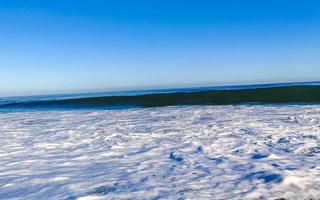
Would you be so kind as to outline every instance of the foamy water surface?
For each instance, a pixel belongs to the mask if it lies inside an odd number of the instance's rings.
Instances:
[[[248,106],[190,106],[112,110],[41,111],[23,112],[0,112],[0,199],[65,199],[70,200],[83,199],[275,199],[279,198],[292,199],[319,199],[320,195],[320,105],[270,106],[256,105]]]

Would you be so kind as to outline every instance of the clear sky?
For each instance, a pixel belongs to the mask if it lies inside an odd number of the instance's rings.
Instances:
[[[83,0],[0,0],[0,95],[20,95],[50,93],[143,88],[160,88],[190,86],[236,84],[280,82],[311,81],[320,80],[320,0],[201,0]]]

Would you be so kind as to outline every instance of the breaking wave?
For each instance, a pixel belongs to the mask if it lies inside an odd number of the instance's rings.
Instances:
[[[108,96],[90,97],[81,97],[62,99],[44,100],[18,101],[12,102],[8,101],[0,103],[0,109],[73,109],[92,108],[111,109],[143,107],[156,107],[182,105],[221,105],[244,104],[269,104],[280,103],[284,104],[299,103],[320,103],[320,85],[302,85],[300,86],[281,86],[266,88],[229,89],[214,89],[202,91],[180,91],[169,93],[158,93],[150,94],[128,95]]]

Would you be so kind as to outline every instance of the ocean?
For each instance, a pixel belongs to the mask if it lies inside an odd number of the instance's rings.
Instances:
[[[0,99],[0,199],[63,199],[67,200],[130,199],[286,199],[320,199],[320,82],[295,83],[260,85],[173,89],[58,95],[23,97],[8,97]]]
[[[61,110],[66,109],[119,109],[168,106],[189,105],[225,105],[248,104],[275,104],[280,103],[285,104],[300,103],[320,103],[320,82],[305,82],[303,83],[289,83],[269,84],[251,85],[229,86],[207,87],[168,89],[108,92],[69,94],[47,95],[16,97],[4,97],[0,98],[0,110],[53,110],[57,109]]]

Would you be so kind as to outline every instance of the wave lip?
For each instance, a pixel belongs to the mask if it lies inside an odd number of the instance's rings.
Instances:
[[[0,105],[0,109],[71,109],[94,108],[105,108],[110,109],[142,107],[156,107],[182,105],[219,105],[242,104],[269,104],[282,103],[286,104],[295,103],[320,103],[320,85],[303,85],[301,86],[284,86],[265,88],[236,89],[197,91],[189,92],[164,93],[137,95],[135,96],[131,95],[92,97],[52,100],[46,100],[18,102],[9,102]]]

